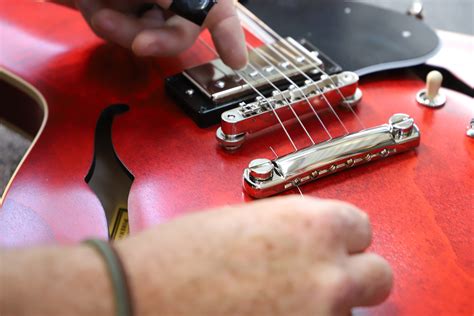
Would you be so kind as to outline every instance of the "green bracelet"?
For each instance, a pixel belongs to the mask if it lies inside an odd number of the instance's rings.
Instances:
[[[130,293],[123,265],[116,251],[112,246],[112,245],[105,241],[97,239],[91,239],[84,241],[84,244],[89,245],[99,252],[104,259],[111,279],[115,298],[117,316],[132,316],[133,312]]]

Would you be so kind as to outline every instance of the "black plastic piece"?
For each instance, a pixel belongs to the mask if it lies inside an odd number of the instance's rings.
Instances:
[[[217,2],[216,0],[173,0],[169,10],[182,17],[200,26],[202,26],[208,14],[212,8]]]
[[[217,104],[203,93],[181,73],[180,74],[167,78],[165,82],[167,93],[173,97],[184,110],[196,123],[199,127],[204,128],[220,123],[222,113],[233,108],[237,107],[240,102],[252,102],[258,95],[252,93],[242,98],[228,101],[222,104]],[[341,72],[342,68],[323,53],[313,47],[307,47],[310,51],[319,51],[319,57],[323,62],[325,66],[325,72],[330,75]],[[284,80],[275,84],[279,89],[284,90],[288,88],[290,84],[288,81]],[[303,84],[306,78],[302,76],[293,79],[296,84]],[[259,91],[265,96],[269,96],[274,89],[270,88],[268,89]],[[314,80],[319,80],[321,74],[314,76],[308,75]],[[193,89],[195,92],[191,95],[187,94],[186,91]],[[301,42],[304,47],[304,39]]]
[[[435,32],[423,22],[413,17],[389,10],[353,1],[331,0],[259,0],[247,2],[246,7],[283,37],[290,36],[296,38],[304,38],[323,51],[340,65],[346,71],[352,71],[362,75],[384,70],[417,65],[421,64],[434,54],[439,46],[439,40]]]

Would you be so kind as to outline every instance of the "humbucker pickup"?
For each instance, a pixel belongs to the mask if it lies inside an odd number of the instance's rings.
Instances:
[[[224,65],[220,59],[188,69],[181,73],[166,79],[166,90],[193,119],[201,127],[208,127],[220,122],[222,113],[231,109],[239,107],[242,102],[251,103],[261,94],[265,97],[271,96],[276,87],[280,90],[285,91],[293,84],[300,86],[309,78],[318,82],[324,74],[332,75],[341,71],[341,67],[321,52],[305,41],[298,42],[291,38],[280,41],[276,41],[271,44],[261,46],[249,52],[249,65],[244,70],[236,72]]]
[[[265,159],[255,159],[250,163],[248,168],[244,170],[243,179],[243,185],[246,192],[251,196],[257,198],[268,197],[297,187],[301,185],[352,167],[383,158],[418,147],[420,140],[420,132],[413,119],[405,114],[395,114],[390,118],[389,123],[334,139],[326,142],[320,143],[273,160]]]

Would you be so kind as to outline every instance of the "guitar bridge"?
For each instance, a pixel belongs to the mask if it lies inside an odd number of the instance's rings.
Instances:
[[[418,146],[420,142],[420,132],[413,119],[405,114],[395,114],[390,118],[389,123],[341,137],[300,150],[274,160],[264,159],[253,160],[243,174],[243,182],[244,190],[251,196],[257,198],[268,197],[313,181],[325,176],[372,161],[388,157],[395,154],[410,150]]]
[[[272,97],[266,98],[259,97],[252,103],[241,102],[238,108],[232,109],[223,113],[221,117],[221,126],[216,133],[216,137],[220,145],[227,150],[235,150],[241,147],[245,140],[247,135],[257,132],[275,125],[281,122],[285,122],[295,118],[293,110],[303,115],[314,112],[316,113],[328,108],[328,106],[338,105],[345,102],[347,106],[353,106],[357,104],[362,97],[362,92],[357,88],[359,77],[354,72],[344,72],[339,74],[331,76],[326,76],[315,82],[308,79],[302,87],[291,86],[285,91],[273,90]]]

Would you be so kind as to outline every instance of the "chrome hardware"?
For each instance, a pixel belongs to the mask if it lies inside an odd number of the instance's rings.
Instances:
[[[249,103],[241,102],[239,107],[225,112],[221,116],[221,126],[216,133],[217,139],[222,147],[228,150],[235,150],[244,143],[246,135],[257,132],[279,123],[275,116],[275,111],[282,122],[295,118],[289,108],[288,101],[294,110],[302,115],[316,111],[320,111],[327,108],[325,97],[332,105],[341,104],[342,100],[341,92],[346,97],[347,102],[342,104],[349,106],[354,106],[362,99],[362,93],[357,87],[359,78],[355,73],[349,72],[344,72],[339,74],[324,78],[316,82],[307,81],[304,86],[300,87],[290,86],[289,89],[282,92],[278,91],[273,91],[273,96],[266,99],[258,96],[254,102]],[[340,89],[341,93],[336,90]]]
[[[274,168],[274,166],[270,159],[257,159],[252,161],[249,165],[249,175],[253,180],[260,181],[265,181],[271,178],[273,174]]]
[[[423,19],[423,16],[424,6],[421,0],[414,0],[411,5],[407,11],[407,15],[415,17],[421,20]]]
[[[342,100],[342,104],[347,107],[354,107],[361,101],[363,94],[361,90],[360,89],[356,89],[355,93],[351,96],[349,96],[345,97],[345,100]]]
[[[441,73],[437,71],[432,71],[427,75],[426,82],[426,88],[417,93],[416,99],[418,103],[424,106],[432,108],[437,108],[441,107],[445,105],[447,100],[445,95],[441,94],[439,91],[442,85],[443,77]]]
[[[389,123],[355,133],[312,146],[273,160],[254,160],[244,172],[243,177],[244,190],[251,196],[257,198],[262,198],[274,195],[293,188],[299,185],[313,181],[327,175],[369,162],[380,159],[415,148],[420,144],[420,131],[409,116],[404,114],[396,114],[390,118]],[[260,177],[255,177],[254,168],[266,167],[264,175]]]
[[[197,66],[184,71],[183,75],[188,79],[201,91],[214,102],[223,103],[229,99],[237,99],[254,91],[248,82],[259,89],[269,86],[269,81],[273,83],[283,80],[286,76],[290,78],[295,78],[301,75],[301,70],[305,73],[310,73],[319,72],[318,68],[324,68],[323,62],[314,54],[292,39],[288,37],[287,41],[294,47],[298,54],[293,51],[288,50],[287,46],[280,41],[273,42],[270,47],[265,45],[255,49],[255,51],[249,52],[249,61],[255,68],[249,66],[240,72],[241,75],[245,80],[236,75],[234,71],[228,67],[227,68],[219,58],[208,63]],[[269,66],[268,60],[271,60],[275,66]],[[296,65],[299,69],[290,66],[291,64]],[[261,56],[265,56],[266,60]]]
[[[470,122],[470,126],[468,126],[466,134],[469,137],[474,138],[474,117]]]

